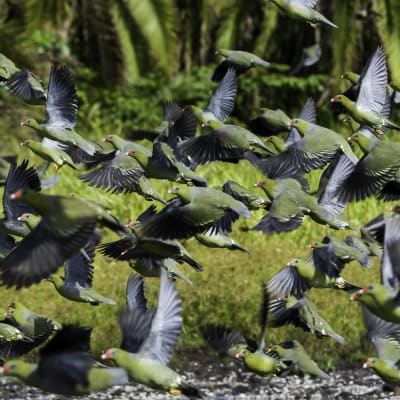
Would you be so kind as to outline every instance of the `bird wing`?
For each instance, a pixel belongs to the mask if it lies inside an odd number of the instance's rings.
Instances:
[[[400,165],[393,165],[393,163],[388,164],[384,167],[377,169],[372,166],[373,161],[371,153],[368,153],[361,158],[352,171],[337,190],[337,195],[340,202],[346,202],[362,200],[375,193],[384,185],[393,178],[398,170]]]
[[[41,187],[40,179],[36,170],[33,166],[28,168],[28,160],[23,160],[21,164],[17,166],[15,159],[9,158],[10,168],[6,179],[3,197],[2,201],[4,214],[7,220],[11,221],[15,220],[24,213],[29,213],[37,215],[37,213],[32,207],[22,200],[15,199],[15,200],[10,197],[15,191],[22,189],[32,189],[36,191],[40,191]]]
[[[72,129],[76,123],[78,109],[78,105],[74,80],[72,74],[66,65],[54,65],[53,64],[51,69],[49,81],[46,108],[47,123],[52,126],[55,126]]]
[[[215,161],[229,161],[236,162],[241,159],[245,150],[250,146],[245,142],[238,144],[237,140],[226,133],[224,129],[220,130],[211,132],[210,133],[186,139],[178,144],[179,151],[189,156],[195,163],[204,164]]]
[[[231,329],[220,326],[212,325],[207,325],[201,329],[202,335],[209,345],[215,350],[219,353],[227,356],[235,358],[237,353],[233,349],[241,347],[247,348],[247,342],[244,336],[240,333]]]
[[[310,8],[314,8],[318,1],[319,0],[291,0],[292,3],[295,3],[300,6]]]
[[[131,274],[128,279],[126,289],[126,307],[127,311],[131,311],[137,309],[146,312],[148,311],[146,299],[144,295],[144,278],[135,274]]]
[[[92,287],[94,265],[93,265],[95,254],[95,248],[101,240],[101,232],[95,229],[92,235],[84,247],[72,255],[64,264],[64,285],[68,287],[90,288]]]
[[[400,214],[394,214],[386,220],[386,224],[384,238],[383,258],[381,268],[381,281],[384,286],[396,292],[400,289]]]
[[[31,99],[34,94],[33,91],[34,89],[31,87],[29,79],[32,72],[26,70],[22,70],[14,73],[7,81],[7,85],[10,92],[18,97],[23,100],[27,102]],[[44,99],[44,93],[43,95],[43,101]],[[34,78],[38,79],[37,77]]]
[[[311,288],[299,275],[296,269],[290,266],[287,266],[280,271],[271,278],[267,285],[267,289],[272,295],[277,296],[287,296],[291,295],[298,296],[303,294],[307,290]]]
[[[308,122],[315,123],[316,123],[316,112],[315,103],[313,99],[308,97],[299,115],[299,118]],[[285,142],[285,146],[287,147],[301,139],[302,137],[298,131],[295,127],[292,127]]]
[[[232,111],[234,106],[235,100],[237,93],[237,89],[236,74],[234,68],[229,68],[227,72],[217,88],[214,92],[206,108],[206,111],[212,112],[219,121],[225,121]]]
[[[83,223],[75,223],[66,231],[49,229],[48,216],[42,218],[41,222],[9,253],[9,255],[0,262],[1,280],[8,287],[14,286],[18,289],[22,287],[27,287],[40,281],[56,271],[62,264],[86,243],[95,228],[96,221],[95,216],[92,221],[88,220]]]
[[[360,91],[356,103],[357,107],[361,110],[367,111],[371,110],[379,113],[381,112],[386,100],[386,87],[388,80],[386,59],[383,47],[379,46],[375,52],[369,60],[360,77]]]
[[[369,311],[364,305],[361,309],[364,322],[367,329],[367,337],[374,346],[379,358],[396,363],[400,358],[400,325],[390,322],[381,319]]]
[[[181,303],[178,292],[173,281],[168,276],[167,272],[163,269],[161,272],[160,283],[160,290],[157,308],[153,318],[150,331],[148,336],[142,345],[139,352],[142,358],[147,359],[155,360],[164,365],[168,364],[172,356],[173,350],[181,331],[182,326]]]

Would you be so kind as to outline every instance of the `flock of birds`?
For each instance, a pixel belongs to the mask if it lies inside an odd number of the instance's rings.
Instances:
[[[20,142],[48,164],[84,172],[78,177],[95,188],[116,193],[136,193],[163,206],[159,212],[153,204],[135,221],[125,225],[102,205],[84,197],[42,194],[40,189],[57,184],[57,177],[50,177],[24,160],[19,165],[16,156],[1,157],[0,170],[4,176],[3,217],[0,221],[0,280],[3,286],[19,289],[48,279],[66,299],[95,305],[116,303],[92,289],[93,265],[96,249],[109,258],[127,261],[136,272],[129,277],[126,292],[126,307],[117,313],[123,340],[120,347],[105,349],[100,359],[114,361],[117,367],[107,367],[94,359],[90,349],[91,328],[60,324],[30,310],[17,301],[9,305],[4,320],[0,322],[0,356],[4,361],[1,374],[18,377],[27,384],[50,392],[68,395],[82,395],[134,381],[179,396],[202,397],[203,393],[167,366],[182,328],[181,303],[174,281],[178,278],[192,284],[182,271],[180,264],[185,263],[198,272],[203,269],[178,240],[194,237],[204,246],[248,251],[229,236],[234,222],[241,217],[248,218],[253,210],[266,209],[266,215],[251,229],[268,234],[297,230],[307,215],[316,223],[335,229],[357,230],[342,240],[330,235],[311,245],[312,253],[308,260],[293,259],[270,280],[263,291],[259,342],[255,343],[236,331],[222,326],[205,325],[201,331],[207,342],[220,353],[242,361],[247,370],[263,376],[304,372],[324,379],[328,377],[309,356],[298,341],[292,340],[265,349],[265,328],[293,324],[320,338],[329,337],[343,344],[344,340],[321,316],[305,292],[312,288],[334,288],[352,293],[351,299],[360,302],[370,341],[375,345],[378,357],[368,359],[363,366],[373,368],[384,381],[400,386],[400,270],[400,206],[394,207],[392,217],[378,216],[358,230],[341,216],[347,204],[374,195],[385,201],[400,200],[400,145],[383,138],[387,129],[400,129],[389,117],[395,91],[389,84],[384,50],[380,46],[370,58],[360,75],[348,72],[341,76],[352,84],[345,93],[331,97],[331,110],[336,114],[346,114],[353,131],[349,141],[333,130],[317,125],[314,101],[308,98],[298,118],[292,119],[282,110],[262,109],[259,116],[249,123],[249,129],[225,123],[234,106],[237,90],[237,76],[254,67],[270,68],[270,63],[248,52],[221,49],[217,52],[223,59],[211,76],[218,84],[205,110],[193,106],[182,108],[173,103],[166,103],[164,119],[153,131],[135,130],[126,139],[115,135],[106,135],[101,143],[85,138],[74,129],[79,109],[73,76],[65,65],[52,65],[47,89],[32,72],[20,69],[7,57],[0,53],[0,86],[29,104],[45,105],[46,121],[24,120],[21,125],[32,128],[42,140],[28,139]],[[195,172],[196,165],[219,161],[235,163],[245,159],[265,175],[264,181],[254,184],[263,192],[229,181],[220,187],[209,187],[206,179]],[[343,279],[340,274],[347,262],[356,261],[363,267],[370,267],[372,255],[381,259],[381,283],[362,288]],[[272,0],[290,15],[313,24],[320,22],[337,27],[313,8],[317,0]],[[159,301],[154,311],[147,308],[144,292],[144,277],[160,277]],[[151,179],[166,180],[183,184],[168,191],[174,198],[166,201],[152,184]],[[311,194],[305,173],[324,168],[318,190]],[[115,241],[101,244],[102,232],[98,226],[112,230],[121,237]],[[29,363],[18,358],[40,345],[38,363]],[[352,149],[355,142],[365,154],[359,159]],[[151,143],[151,150],[137,142],[143,138]],[[196,132],[198,120],[207,132]],[[64,276],[55,274],[62,264]]]

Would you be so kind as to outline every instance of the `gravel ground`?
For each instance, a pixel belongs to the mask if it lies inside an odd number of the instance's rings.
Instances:
[[[265,399],[274,400],[283,399],[287,400],[308,399],[314,400],[337,399],[396,399],[400,400],[400,396],[395,396],[393,391],[383,389],[383,381],[370,370],[339,370],[330,372],[330,379],[324,380],[315,378],[294,376],[265,378],[244,371],[238,363],[223,360],[216,358],[206,358],[200,363],[196,361],[184,361],[186,371],[191,371],[184,373],[189,382],[201,388],[205,395],[205,399],[225,400],[236,399]],[[128,386],[111,388],[107,391],[79,398],[80,399],[103,400],[139,400],[143,399],[152,400],[173,400],[173,396],[150,389],[141,385],[126,385]],[[48,394],[6,378],[0,378],[0,400],[62,400],[63,396]],[[174,365],[175,370],[182,372],[178,366]]]

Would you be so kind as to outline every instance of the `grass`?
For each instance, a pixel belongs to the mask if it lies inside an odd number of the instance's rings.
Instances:
[[[183,302],[184,327],[179,343],[180,348],[204,345],[199,333],[201,326],[210,323],[230,326],[257,340],[259,331],[259,310],[263,285],[293,257],[308,257],[310,250],[307,245],[314,240],[320,241],[327,234],[343,237],[348,233],[331,230],[306,218],[305,223],[294,232],[281,235],[267,235],[246,229],[253,226],[263,216],[264,210],[253,213],[251,220],[240,219],[235,225],[232,237],[250,251],[250,255],[235,251],[205,248],[192,239],[185,241],[185,245],[193,257],[203,265],[204,271],[200,273],[194,271],[188,266],[183,267],[185,273],[193,282],[193,287],[180,280],[176,283]],[[115,315],[117,309],[125,305],[125,287],[128,276],[132,272],[127,263],[107,259],[98,254],[95,261],[94,288],[104,295],[117,301],[118,306],[101,305],[97,307],[68,301],[58,295],[50,283],[45,281],[24,290],[4,289],[0,292],[0,304],[5,308],[10,301],[21,301],[35,311],[46,315],[62,323],[72,322],[93,326],[93,347],[96,353],[105,347],[119,345],[120,334]],[[371,349],[367,352],[361,342],[363,331],[358,304],[350,303],[348,294],[330,289],[314,289],[309,293],[321,314],[347,342],[343,347],[327,337],[321,341],[293,327],[270,329],[267,333],[267,343],[281,342],[290,339],[298,339],[325,369],[341,363],[360,363],[362,359],[371,354]],[[61,194],[73,193],[87,197],[105,204],[123,221],[133,220],[150,204],[136,194],[113,195],[90,187],[76,177],[77,173],[65,167],[60,172],[61,182],[46,192]],[[7,139],[0,153],[5,154],[18,152],[19,159],[30,158],[32,165],[40,165],[40,160],[26,149],[19,149],[18,143],[22,138],[32,137],[32,132],[18,126],[19,120],[38,111],[34,107],[16,106],[17,112],[9,112],[0,119],[0,136]],[[263,176],[246,162],[242,161],[237,165],[218,163],[200,167],[197,172],[207,178],[210,186],[222,184],[230,178],[249,188]],[[360,226],[388,207],[374,198],[363,202],[351,205],[346,209],[345,216],[354,226]],[[354,263],[347,266],[343,274],[346,279],[361,286],[379,280],[379,266],[376,260],[371,270],[364,270]],[[148,279],[146,289],[150,305],[156,305],[159,279]],[[166,182],[156,182],[160,191],[164,196],[172,183]],[[311,186],[315,188],[318,182],[319,172],[310,175]],[[116,235],[106,232],[102,241],[114,240]],[[91,135],[99,140],[105,133]],[[15,101],[7,97],[6,101]]]

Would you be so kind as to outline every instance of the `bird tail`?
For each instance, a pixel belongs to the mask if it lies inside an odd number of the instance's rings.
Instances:
[[[343,291],[350,292],[354,292],[360,290],[361,288],[357,286],[352,284],[341,277],[338,277],[335,282],[335,287],[338,289],[345,290]]]
[[[232,250],[237,250],[250,254],[250,252],[246,249],[240,245],[236,242],[233,242],[229,248]]]
[[[205,398],[203,393],[196,387],[186,383],[181,383],[179,386],[179,390],[181,393],[182,394],[190,398],[198,398],[202,399]]]

